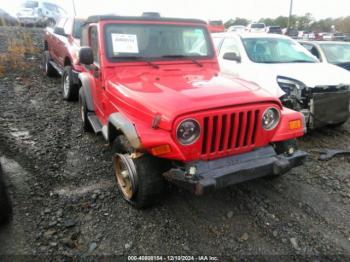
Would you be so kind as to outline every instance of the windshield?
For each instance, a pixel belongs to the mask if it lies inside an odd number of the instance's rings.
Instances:
[[[265,28],[265,24],[261,23],[256,23],[258,24],[253,24],[252,23],[251,28],[257,29],[261,29]]]
[[[298,62],[300,63],[305,62],[314,63],[318,60],[312,56],[306,49],[299,44],[289,39],[279,38],[247,38],[242,40],[249,58],[254,62],[259,63],[288,63]]]
[[[25,8],[37,8],[39,5],[37,1],[27,1],[21,5]]]
[[[208,33],[205,27],[183,26],[174,25],[136,24],[132,25],[120,24],[107,24],[105,30],[107,53],[108,58],[113,61],[118,61],[132,57],[139,58],[159,59],[180,58],[203,58],[212,57],[214,53]]]
[[[56,5],[49,3],[43,3],[43,6],[47,9],[52,11],[56,11],[57,13],[57,9],[58,9]]]
[[[350,44],[321,44],[321,48],[322,48],[326,56],[329,63],[335,64],[339,64],[343,63],[350,62]]]

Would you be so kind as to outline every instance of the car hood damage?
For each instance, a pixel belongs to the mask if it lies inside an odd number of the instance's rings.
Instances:
[[[257,83],[267,91],[271,93],[273,96],[280,97],[285,94],[278,85],[277,81],[277,77],[285,77],[297,80],[305,84],[307,87],[312,88],[320,86],[331,86],[350,85],[350,75],[348,71],[331,64],[315,63],[294,63],[290,64],[255,64],[255,70],[250,66],[250,72],[248,72],[248,68],[242,72],[241,76],[246,79],[251,79]],[[251,73],[254,72],[254,75]]]

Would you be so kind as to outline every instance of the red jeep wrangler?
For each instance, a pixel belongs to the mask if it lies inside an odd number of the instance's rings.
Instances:
[[[88,19],[82,30],[82,47],[79,54],[80,63],[85,65],[86,71],[79,75],[82,85],[79,95],[82,123],[85,130],[92,130],[96,133],[101,133],[112,146],[116,180],[123,197],[131,204],[139,208],[147,206],[160,199],[160,195],[164,189],[164,178],[199,195],[211,190],[268,175],[279,175],[301,164],[306,154],[296,149],[295,138],[304,135],[304,124],[302,114],[283,107],[278,99],[274,98],[251,82],[221,77],[213,45],[205,22],[198,20],[146,17],[95,16]]]
[[[79,62],[78,56],[80,47],[80,43],[81,27],[84,21],[83,19],[73,18],[62,18],[54,29],[50,28],[47,28],[44,35],[44,45],[43,66],[45,75],[50,77],[55,76],[58,74],[62,76],[62,86],[63,98],[66,100],[77,100],[80,86],[81,85],[79,80],[78,75],[83,69]]]

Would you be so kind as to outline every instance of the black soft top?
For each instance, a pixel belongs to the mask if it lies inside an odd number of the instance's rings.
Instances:
[[[173,18],[157,17],[137,16],[126,16],[106,15],[100,15],[96,16],[91,16],[86,20],[85,24],[96,23],[100,21],[149,21],[166,22],[170,22],[189,23],[193,23],[206,25],[208,24],[204,21],[199,19],[191,19]]]

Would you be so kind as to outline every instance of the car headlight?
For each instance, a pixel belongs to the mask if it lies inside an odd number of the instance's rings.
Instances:
[[[277,78],[277,82],[281,89],[288,95],[292,94],[290,93],[300,92],[305,88],[306,88],[305,84],[297,80],[285,77],[278,76]]]
[[[196,120],[192,119],[186,119],[179,124],[176,131],[176,136],[179,142],[183,145],[190,145],[197,141],[200,135],[200,126],[198,122]]]
[[[262,117],[262,125],[265,130],[271,130],[275,128],[278,124],[280,120],[280,111],[273,107],[269,107],[271,108],[266,109]]]

